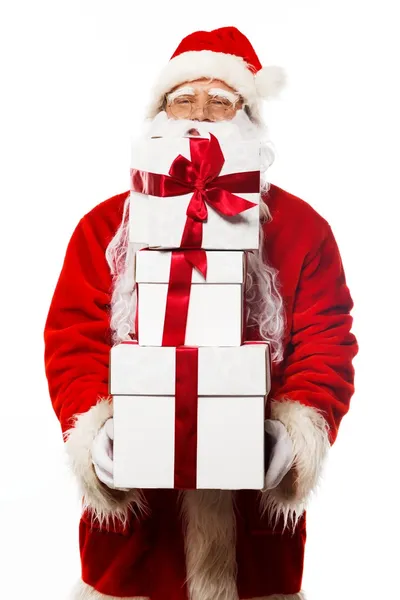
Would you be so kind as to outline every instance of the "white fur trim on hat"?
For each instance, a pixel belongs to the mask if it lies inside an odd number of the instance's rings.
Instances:
[[[248,105],[253,116],[258,119],[259,113],[259,108],[258,104],[261,98],[275,97],[284,86],[286,79],[282,67],[274,66],[265,67],[254,76],[244,59],[235,55],[207,50],[185,52],[171,59],[161,73],[152,91],[152,101],[147,111],[147,116],[152,118],[161,110],[164,95],[176,86],[185,82],[202,78],[211,78],[223,81],[239,93]]]

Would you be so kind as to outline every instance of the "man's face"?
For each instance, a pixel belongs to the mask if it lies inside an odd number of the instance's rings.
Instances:
[[[154,138],[209,137],[211,133],[221,141],[259,140],[263,133],[262,128],[252,120],[245,108],[245,101],[238,92],[223,81],[216,79],[200,78],[194,81],[183,82],[173,88],[165,96],[165,101],[160,111],[151,121],[146,123],[144,138]]]
[[[185,82],[174,88],[166,95],[166,105],[165,110],[169,119],[188,119],[194,121],[204,121],[211,122],[224,121],[233,119],[237,111],[243,108],[243,101],[239,94],[224,82],[216,79],[211,80],[202,78],[194,81]]]

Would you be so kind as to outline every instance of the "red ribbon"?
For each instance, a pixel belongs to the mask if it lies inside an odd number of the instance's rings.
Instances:
[[[132,191],[159,197],[175,196],[193,193],[186,212],[187,217],[181,241],[181,248],[198,249],[183,253],[178,251],[172,251],[170,274],[162,346],[175,346],[184,345],[191,286],[192,268],[196,268],[206,279],[207,271],[207,260],[205,251],[200,249],[202,244],[203,223],[208,219],[207,204],[224,217],[233,217],[257,205],[234,194],[237,193],[257,193],[260,189],[260,172],[256,171],[237,173],[219,176],[225,160],[217,138],[210,133],[210,139],[189,138],[191,161],[181,155],[177,156],[172,164],[168,175],[164,175],[131,169],[131,187]]]
[[[189,138],[191,161],[181,155],[177,156],[170,167],[169,174],[165,175],[131,169],[131,190],[141,193],[161,197],[176,196],[193,193],[186,212],[187,218],[181,242],[181,247],[200,248],[202,243],[202,224],[207,220],[208,214],[207,204],[220,214],[226,217],[233,217],[257,205],[236,195],[242,193],[258,193],[260,189],[260,172],[256,171],[236,173],[219,176],[225,161],[218,139],[210,133],[210,139]]]
[[[185,343],[186,328],[191,288],[192,274],[193,267],[199,270],[205,279],[207,272],[207,265],[206,254],[204,250],[187,250],[185,251],[172,251],[171,256],[171,263],[167,297],[166,311],[164,321],[164,326],[162,342],[162,346],[183,346]]]
[[[174,471],[174,489],[195,489],[197,480],[197,433],[198,411],[198,348],[186,347],[177,347],[176,352],[175,407],[175,448]]]

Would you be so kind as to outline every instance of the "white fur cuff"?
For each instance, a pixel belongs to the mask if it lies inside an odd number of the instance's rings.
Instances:
[[[108,526],[109,522],[117,519],[126,525],[130,511],[145,512],[145,504],[141,492],[133,489],[126,492],[119,490],[112,490],[100,481],[95,473],[91,458],[91,449],[93,441],[99,431],[104,424],[113,414],[113,407],[109,400],[103,398],[85,413],[74,415],[74,425],[64,435],[66,441],[65,445],[73,472],[77,479],[83,498],[83,509],[89,509],[93,518],[102,526]]]
[[[293,443],[294,456],[293,469],[296,475],[296,490],[292,493],[283,490],[282,483],[272,490],[263,490],[261,500],[261,507],[263,512],[268,514],[271,521],[276,523],[282,515],[286,526],[289,525],[294,528],[306,508],[312,494],[316,489],[321,477],[325,461],[330,447],[328,423],[319,411],[315,408],[304,405],[299,402],[286,399],[282,401],[273,401],[271,405],[271,418],[278,420],[284,424]]]

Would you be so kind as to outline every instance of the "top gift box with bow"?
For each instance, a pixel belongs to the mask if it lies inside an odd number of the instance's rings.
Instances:
[[[249,250],[258,248],[259,239],[260,165],[260,143],[256,141],[220,141],[211,133],[209,138],[186,137],[180,138],[155,138],[133,143],[131,156],[130,217],[130,242],[144,244],[152,248],[203,248],[209,250]]]

